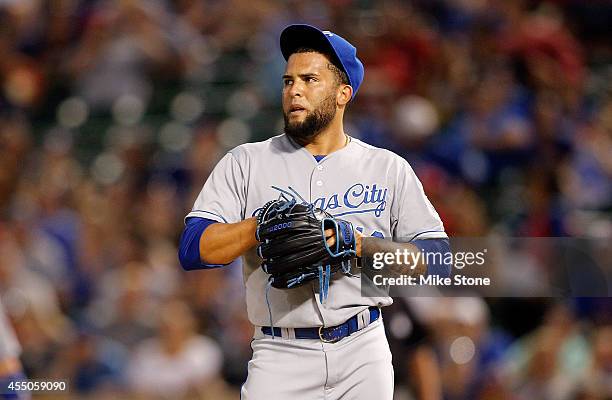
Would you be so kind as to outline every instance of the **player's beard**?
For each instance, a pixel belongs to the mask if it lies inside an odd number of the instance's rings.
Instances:
[[[308,114],[302,122],[289,122],[288,113],[284,113],[285,133],[300,145],[304,146],[310,143],[329,125],[336,115],[336,103],[335,94],[333,93],[329,96],[320,102],[320,106]]]

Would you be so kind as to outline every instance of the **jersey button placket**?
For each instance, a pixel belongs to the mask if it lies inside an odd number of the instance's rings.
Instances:
[[[313,168],[310,183],[311,187],[311,191],[313,198],[311,201],[316,201],[317,199],[326,198],[325,192],[325,188],[324,165],[318,164]],[[325,207],[325,204],[321,204],[317,203],[317,207]]]
[[[324,166],[318,163],[312,170],[310,182],[312,196],[311,201],[319,208],[325,209],[326,206],[328,193],[326,193],[325,182],[326,180],[324,174]],[[319,302],[319,296],[317,293],[315,303],[319,309],[324,325],[326,324],[325,317],[325,306]],[[313,287],[318,294],[318,281],[314,282]],[[331,390],[331,387],[327,389]]]

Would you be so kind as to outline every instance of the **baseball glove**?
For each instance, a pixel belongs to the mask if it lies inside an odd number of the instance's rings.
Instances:
[[[314,279],[319,279],[321,302],[326,298],[331,275],[341,269],[345,273],[350,274],[350,259],[356,256],[356,242],[352,224],[347,221],[335,218],[328,213],[306,202],[300,197],[302,204],[296,201],[297,192],[292,193],[273,187],[283,193],[279,199],[270,201],[264,205],[258,214],[256,236],[260,243],[256,251],[263,261],[261,267],[269,276],[269,281],[272,287],[283,289],[298,287]],[[325,229],[333,229],[337,242],[331,247],[326,242]]]

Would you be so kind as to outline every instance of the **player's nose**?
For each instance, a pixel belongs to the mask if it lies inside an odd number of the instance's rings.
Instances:
[[[288,93],[290,97],[299,97],[303,95],[303,85],[298,82],[294,82],[288,89]]]

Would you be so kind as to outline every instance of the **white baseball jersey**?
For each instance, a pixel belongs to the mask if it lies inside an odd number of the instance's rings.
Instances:
[[[243,144],[229,151],[216,166],[204,185],[188,217],[201,217],[227,223],[234,223],[256,215],[257,210],[270,200],[278,198],[280,193],[271,186],[276,186],[287,190],[290,186],[306,200],[335,216],[349,221],[365,235],[408,240],[418,235],[419,239],[447,237],[440,218],[424,193],[422,186],[408,162],[390,151],[374,147],[354,138],[343,148],[327,156],[319,162],[304,148],[296,144],[284,134],[261,142]],[[333,326],[340,324],[370,305],[386,306],[393,302],[389,297],[367,298],[361,296],[360,279],[337,272],[332,276],[327,300],[321,305],[318,294],[318,280],[299,287],[287,290],[271,288],[268,295],[274,326],[290,328],[301,327]],[[259,266],[259,258],[246,256],[243,264],[248,317],[255,326],[271,325],[265,295],[268,276]]]

